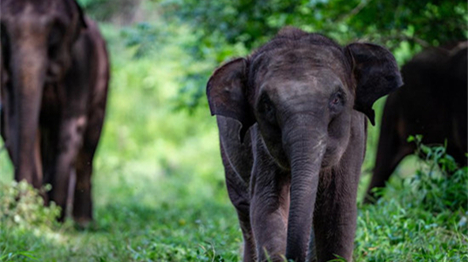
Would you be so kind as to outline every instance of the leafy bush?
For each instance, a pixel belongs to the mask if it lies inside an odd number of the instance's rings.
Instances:
[[[48,207],[44,206],[44,202],[40,194],[50,189],[50,186],[45,187],[40,191],[35,189],[25,181],[19,182],[13,181],[9,183],[0,183],[0,222],[4,225],[19,227],[32,227],[43,226],[50,227],[56,224],[56,220],[60,213],[60,208],[52,202]]]
[[[446,153],[446,146],[429,146],[422,144],[422,136],[410,137],[409,141],[414,141],[418,147],[417,153],[424,157],[414,176],[389,184],[387,188],[380,192],[383,196],[375,205],[362,206],[359,212],[355,251],[356,261],[468,261],[468,251],[466,247],[468,240],[467,210],[468,206],[468,167],[458,167],[453,158]]]
[[[44,250],[52,250],[52,245],[44,240],[51,237],[52,231],[60,227],[57,221],[61,209],[52,202],[48,206],[44,206],[44,201],[40,195],[51,189],[49,185],[39,190],[35,189],[30,185],[24,181],[20,182],[13,181],[8,183],[0,182],[0,261],[26,261],[37,260],[37,253],[44,252]]]
[[[414,137],[412,135],[407,141],[416,143],[418,148],[416,153],[425,157],[426,167],[422,167],[417,170],[416,175],[407,182],[412,189],[411,194],[411,198],[415,199],[425,210],[430,210],[433,212],[440,213],[447,209],[453,211],[461,209],[468,208],[468,193],[467,189],[468,181],[468,167],[459,167],[452,156],[446,154],[446,144],[443,146],[434,146],[432,147],[422,144],[422,136],[418,135]]]

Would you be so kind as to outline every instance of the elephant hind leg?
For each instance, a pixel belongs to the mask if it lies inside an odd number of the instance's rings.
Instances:
[[[250,219],[250,204],[249,189],[248,182],[244,181],[235,171],[232,167],[221,145],[221,150],[222,160],[224,165],[225,171],[226,184],[229,197],[236,210],[238,217],[239,222],[242,232],[244,241],[243,252],[243,261],[246,262],[255,261],[256,257],[255,252],[255,246]]]
[[[387,153],[389,158],[379,165],[376,165],[370,184],[367,190],[366,197],[363,203],[373,203],[379,198],[372,189],[377,188],[383,188],[393,172],[396,168],[402,159],[408,155],[414,152],[414,149],[409,146],[403,146],[405,147],[398,148],[393,156],[394,157],[390,157],[390,153]]]
[[[414,152],[414,146],[406,142],[406,138],[400,136],[396,126],[398,121],[391,118],[383,118],[378,147],[375,166],[369,187],[368,187],[364,201],[364,203],[372,203],[376,201],[378,197],[372,190],[377,187],[380,188],[384,187],[391,175],[402,159],[406,156]]]
[[[76,164],[76,180],[73,195],[73,208],[72,213],[74,221],[81,227],[86,227],[93,219],[93,215],[92,211],[93,209],[91,191],[91,178],[93,166],[93,153],[92,153],[85,149],[83,149],[79,152]]]
[[[76,182],[74,190],[73,209],[72,214],[75,221],[79,226],[86,227],[93,219],[92,187],[91,180],[93,169],[93,161],[95,153],[100,137],[104,119],[104,110],[96,110],[88,117],[88,124],[83,139],[83,144],[77,156],[76,167]]]
[[[460,144],[450,143],[450,140],[447,146],[447,154],[451,155],[460,168],[468,165],[468,159],[466,155],[468,151],[467,146],[464,144]]]
[[[55,201],[57,205],[61,207],[62,211],[58,221],[64,221],[67,208],[67,201],[69,197],[70,173],[71,175],[76,164],[76,160],[83,142],[83,130],[86,125],[86,117],[82,115],[72,117],[62,119],[59,130],[59,134],[57,151],[57,155],[55,161],[55,166],[53,172],[53,180],[52,189],[50,193],[51,197],[51,200]]]

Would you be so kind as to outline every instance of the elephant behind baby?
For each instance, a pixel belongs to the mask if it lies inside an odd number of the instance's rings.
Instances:
[[[76,172],[76,184],[74,189],[73,218],[83,226],[92,220],[91,177],[95,151],[99,140],[105,113],[109,75],[109,64],[105,43],[95,23],[85,17],[79,5],[73,0],[1,0],[1,96],[1,133],[14,167],[14,176],[17,181],[25,180],[37,189],[46,183],[52,184],[52,190],[45,197],[47,201],[54,200],[62,209],[60,220],[64,218],[71,174]]]
[[[468,42],[464,41],[453,45],[436,48],[430,48],[418,54],[410,61],[403,66],[401,71],[406,83],[402,88],[388,96],[384,109],[375,166],[365,201],[367,203],[375,201],[376,197],[373,189],[377,187],[384,187],[386,182],[401,160],[406,156],[415,152],[416,147],[415,143],[407,143],[407,137],[419,134],[423,136],[423,144],[438,144],[443,145],[447,140],[447,153],[454,157],[457,163],[462,166],[467,165],[466,153],[468,152],[467,131],[467,70]]]
[[[365,114],[373,123],[374,115],[372,105],[376,100],[401,86],[402,81],[393,55],[383,47],[364,43],[353,43],[343,48],[330,39],[318,34],[310,34],[294,28],[286,27],[276,37],[246,58],[239,58],[225,64],[214,72],[207,85],[207,96],[212,114],[217,116],[221,149],[229,197],[237,212],[244,239],[244,261],[266,261],[268,257],[273,261],[283,261],[283,257],[297,261],[316,260],[327,261],[339,255],[351,262],[357,214],[356,197],[361,167],[365,152],[366,130]]]

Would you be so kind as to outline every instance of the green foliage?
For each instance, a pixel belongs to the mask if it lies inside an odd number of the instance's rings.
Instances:
[[[447,142],[443,145],[433,146],[429,146],[422,143],[423,137],[422,135],[417,135],[415,136],[410,136],[407,140],[407,142],[415,142],[417,147],[416,154],[420,156],[425,158],[427,162],[432,163],[431,170],[436,166],[440,167],[440,171],[445,175],[448,175],[455,172],[458,168],[457,164],[453,158],[446,153]]]
[[[0,261],[18,261],[18,260],[27,258],[31,260],[37,260],[37,258],[32,255],[32,254],[28,252],[23,252],[19,251],[17,252],[13,252],[0,256]]]
[[[208,1],[186,0],[154,0],[150,1],[116,0],[78,0],[86,12],[98,21],[115,21],[121,24],[129,24],[135,20],[140,22],[123,30],[128,45],[137,48],[134,56],[141,57],[148,54],[148,50],[159,50],[160,44],[168,40],[166,26],[190,26],[189,34],[195,39],[186,43],[185,49],[192,58],[191,64],[201,60],[211,65],[206,68],[190,70],[180,79],[180,97],[177,108],[191,111],[199,105],[206,106],[204,97],[206,80],[216,66],[233,57],[246,55],[253,49],[267,42],[285,25],[292,25],[310,32],[316,32],[324,34],[343,44],[358,40],[377,43],[392,49],[400,65],[410,58],[424,47],[435,46],[468,38],[468,14],[466,1],[461,0],[421,1],[381,0],[289,0],[285,1],[275,0],[250,1],[244,0],[231,1],[227,0]],[[154,14],[151,16],[142,15],[142,13]],[[162,21],[158,18],[159,14],[163,17]]]
[[[4,225],[18,227],[30,227],[43,226],[50,227],[54,225],[57,218],[60,213],[60,208],[53,203],[51,203],[49,207],[45,207],[43,199],[40,195],[40,192],[24,181],[18,182],[13,181],[9,183],[0,184],[0,222]],[[42,190],[43,194],[51,188],[47,187]]]
[[[181,0],[166,0],[161,3],[166,7],[168,16],[175,14],[183,21],[193,22],[195,29],[204,32],[202,38],[226,39],[231,44],[242,42],[250,49],[272,37],[280,28],[286,25],[292,25],[311,31],[324,33],[335,38],[340,41],[347,41],[357,38],[364,38],[378,43],[390,45],[391,49],[397,47],[402,40],[408,41],[412,44],[423,43],[434,45],[450,41],[463,39],[467,37],[467,9],[466,2],[459,0],[455,1],[447,0],[434,2],[426,1],[415,1],[355,0],[351,1],[335,0],[302,1],[298,0],[280,1],[275,0],[265,1],[209,1]]]
[[[143,22],[135,24],[137,25],[124,28],[121,33],[123,39],[126,39],[125,43],[127,47],[136,49],[134,55],[135,58],[141,58],[149,55],[165,45],[171,36],[170,29],[160,23],[152,23]]]
[[[468,38],[468,15],[466,1],[462,0],[423,1],[379,0],[290,0],[286,1],[272,0],[253,1],[241,0],[232,1],[162,0],[161,5],[164,15],[168,21],[178,18],[180,23],[185,23],[191,25],[193,31],[198,38],[193,49],[195,58],[211,60],[214,67],[232,57],[247,54],[246,50],[251,50],[265,43],[278,32],[281,27],[288,25],[295,26],[310,32],[322,33],[343,44],[358,40],[377,43],[385,46],[399,54],[397,58],[400,65],[423,47],[436,46],[449,42]],[[191,93],[198,94],[204,92],[204,85],[199,84],[197,88],[202,89]],[[232,46],[241,46],[242,52],[232,52]],[[211,72],[200,72],[206,78]],[[192,103],[196,104],[198,100],[195,94]],[[212,60],[213,54],[219,54],[216,58]]]
[[[13,181],[8,183],[0,182],[0,261],[24,261],[37,260],[36,254],[29,251],[30,246],[35,246],[34,242],[31,243],[28,239],[33,239],[37,241],[35,235],[57,229],[59,225],[56,221],[60,213],[60,208],[52,202],[48,207],[44,206],[44,202],[41,195],[50,189],[50,187],[46,187],[39,191],[24,181],[18,183]]]
[[[110,21],[115,19],[120,20],[130,20],[134,13],[136,7],[138,7],[140,0],[76,0],[84,10],[86,14],[90,16],[94,19],[101,21]]]
[[[444,146],[436,146],[432,147],[422,144],[422,136],[409,137],[409,141],[417,142],[418,148],[417,153],[423,152],[426,158],[413,176],[391,184],[382,192],[383,198],[379,199],[376,205],[361,206],[358,218],[358,229],[356,234],[355,253],[358,261],[468,261],[468,251],[465,246],[468,239],[467,211],[468,205],[468,167],[458,167],[451,156],[447,155]]]
[[[447,210],[456,211],[464,208],[468,208],[468,193],[467,189],[468,181],[468,167],[459,167],[452,156],[446,154],[446,145],[442,146],[429,146],[422,144],[423,137],[420,135],[409,137],[408,142],[415,142],[417,146],[416,154],[424,156],[428,166],[425,168],[419,168],[416,173],[415,177],[408,180],[409,185],[413,190],[413,195],[409,196],[412,199],[416,199],[422,206],[425,209],[431,210],[438,213]]]
[[[271,36],[284,24],[290,24],[293,20],[294,12],[300,4],[299,1],[282,1],[278,0],[266,1],[247,1],[245,0],[233,1],[224,0],[220,1],[203,1],[187,0],[183,1],[175,0],[168,0],[162,2],[163,7],[170,11],[166,15],[176,14],[182,21],[190,21],[199,30],[204,32],[202,37],[206,38],[210,34],[210,38],[217,39],[226,39],[228,43],[233,44],[240,42],[245,43],[249,49],[259,41]]]
[[[337,258],[327,261],[330,262],[347,262],[346,259],[340,256],[335,254],[335,257]]]
[[[25,197],[14,203],[22,186],[17,184],[12,187],[12,169],[5,151],[0,152],[0,256],[1,261],[240,261],[242,238],[235,211],[227,196],[221,163],[215,118],[210,117],[206,107],[196,107],[197,103],[206,103],[203,94],[208,76],[218,62],[234,55],[244,55],[249,51],[244,43],[231,44],[224,39],[214,39],[223,35],[213,31],[213,38],[203,38],[203,32],[195,32],[186,23],[153,21],[121,29],[113,25],[101,24],[101,28],[108,42],[112,64],[112,77],[106,121],[94,165],[93,186],[96,226],[81,232],[68,224],[53,226],[57,208],[44,208],[35,190],[25,189]],[[360,206],[357,227],[354,261],[468,261],[466,243],[468,243],[466,185],[468,180],[466,168],[454,169],[452,159],[439,149],[420,146],[426,155],[431,155],[437,164],[421,165],[412,177],[395,177],[385,191],[384,197],[374,206]],[[365,168],[371,168],[375,146],[369,145]],[[412,47],[408,44],[398,52],[403,58],[411,54]],[[191,107],[191,115],[175,109]],[[21,214],[20,224],[14,220],[17,213]],[[440,170],[450,171],[450,176],[442,175]],[[194,96],[199,97],[195,104],[189,99]],[[375,127],[369,134],[376,139]],[[366,183],[361,181],[362,195]],[[383,105],[380,99],[377,111]]]

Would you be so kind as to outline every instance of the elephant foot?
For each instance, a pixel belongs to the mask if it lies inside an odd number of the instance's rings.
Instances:
[[[77,230],[95,230],[96,228],[96,224],[92,219],[88,218],[74,218],[74,225]]]

